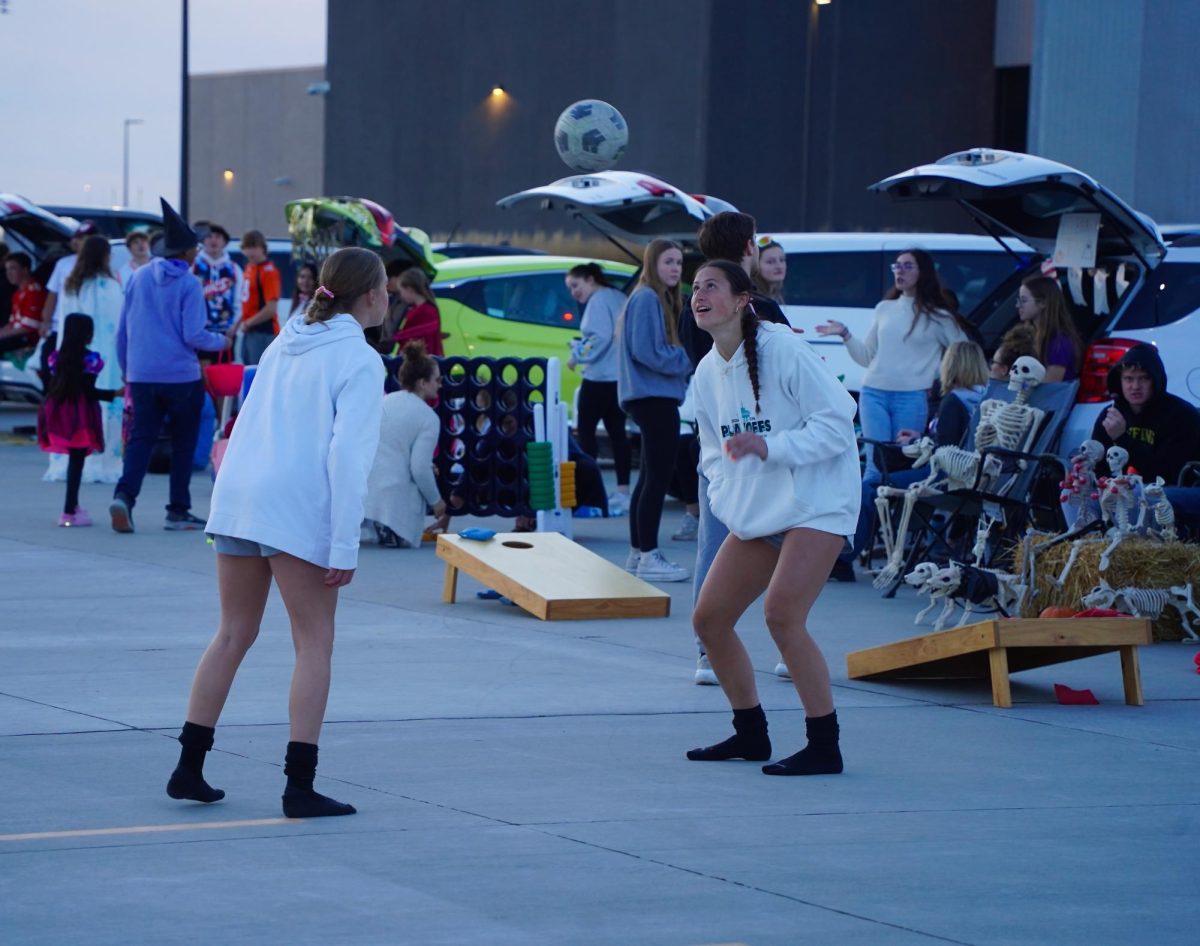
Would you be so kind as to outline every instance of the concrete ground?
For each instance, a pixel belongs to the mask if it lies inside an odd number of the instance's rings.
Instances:
[[[1115,653],[1015,676],[1013,709],[995,709],[986,683],[864,683],[846,680],[845,653],[910,635],[917,602],[906,592],[887,602],[865,582],[827,585],[811,623],[832,667],[847,769],[842,777],[765,778],[754,763],[688,763],[684,750],[725,737],[729,712],[719,689],[692,685],[691,583],[673,586],[670,619],[544,623],[500,602],[477,600],[465,577],[455,606],[440,603],[442,569],[430,546],[414,552],[364,547],[357,576],[341,600],[333,687],[317,788],[359,806],[356,817],[287,822],[279,811],[291,653],[285,614],[275,596],[222,719],[206,774],[229,795],[212,807],[172,801],[164,794],[191,676],[217,618],[213,556],[202,535],[161,531],[166,477],[151,476],[136,512],[137,535],[114,535],[102,515],[90,531],[55,528],[63,486],[40,482],[46,458],[24,438],[5,436],[0,450],[0,942],[7,944],[250,943],[577,944],[1098,944],[1195,942],[1200,737],[1196,709],[1200,686],[1188,644],[1162,644],[1142,649],[1145,707],[1125,707]],[[778,758],[803,743],[803,714],[791,685],[772,676],[776,657],[758,612],[743,621]],[[624,559],[625,520],[576,520],[579,541],[611,561]],[[1094,690],[1099,706],[1058,706],[1052,683]],[[83,505],[103,514],[110,489],[85,483]],[[30,413],[0,408],[0,432],[30,421]],[[192,479],[197,512],[207,511],[208,476]],[[664,541],[668,555],[689,563],[695,547]],[[668,508],[664,538],[679,518],[678,505]]]

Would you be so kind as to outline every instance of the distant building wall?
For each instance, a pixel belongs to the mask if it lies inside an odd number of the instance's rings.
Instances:
[[[236,237],[251,226],[271,236],[287,236],[284,206],[291,199],[322,193],[324,177],[324,96],[305,94],[309,86],[326,78],[322,67],[218,74],[190,76],[189,215],[194,219],[211,219],[223,225]],[[224,180],[225,169],[233,170],[233,180]]]

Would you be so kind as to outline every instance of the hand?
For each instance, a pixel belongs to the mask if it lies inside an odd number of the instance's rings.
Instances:
[[[572,358],[568,358],[567,365],[568,369],[573,370],[576,368],[577,362]]]
[[[331,588],[338,588],[350,585],[356,569],[340,569],[330,568],[326,573],[323,580],[325,585]]]
[[[735,462],[745,456],[754,455],[765,461],[768,456],[768,448],[765,439],[757,434],[750,432],[737,434],[725,441],[724,448],[727,455]]]
[[[849,334],[847,327],[841,322],[834,320],[828,320],[825,324],[814,327],[817,333],[822,336],[837,335],[845,339]]]
[[[440,500],[432,506],[432,513],[436,518],[441,519],[446,517],[447,509],[447,505],[444,500]]]
[[[45,339],[50,333],[52,323],[43,321],[39,326],[39,338]]]
[[[1127,424],[1123,415],[1116,407],[1109,407],[1106,412],[1102,420],[1102,426],[1111,439],[1116,440],[1126,432],[1127,428]]]
[[[237,332],[237,324],[235,323],[226,330],[224,334],[227,339],[232,339],[236,336]]]
[[[224,340],[224,350],[231,350],[234,345],[234,340],[231,336],[227,334]]]
[[[902,445],[909,443],[919,438],[919,433],[914,430],[905,428],[898,431],[896,435],[896,442]]]

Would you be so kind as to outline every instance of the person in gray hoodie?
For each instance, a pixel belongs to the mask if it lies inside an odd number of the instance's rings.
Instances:
[[[693,364],[679,341],[677,323],[681,307],[682,249],[670,240],[655,239],[646,247],[639,283],[617,321],[617,382],[619,406],[634,419],[641,432],[641,461],[638,480],[633,490],[629,511],[631,548],[624,568],[646,581],[686,581],[690,571],[666,559],[658,549],[658,534],[664,503],[676,460],[680,430],[679,406],[683,401]]]
[[[117,334],[117,357],[133,403],[133,431],[124,453],[122,473],[109,508],[112,527],[118,533],[134,532],[132,513],[156,442],[165,421],[169,418],[171,435],[170,491],[164,528],[172,532],[203,529],[205,522],[191,514],[190,480],[204,397],[197,351],[220,352],[231,345],[224,335],[206,330],[207,312],[202,289],[190,270],[203,234],[190,227],[165,200],[161,199],[165,229],[152,248],[155,261],[137,270],[126,289]]]

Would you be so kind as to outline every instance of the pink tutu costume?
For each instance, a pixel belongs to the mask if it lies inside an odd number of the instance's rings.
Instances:
[[[91,453],[101,453],[104,449],[104,435],[99,404],[95,394],[94,380],[105,364],[97,352],[87,351],[84,362],[84,370],[89,382],[76,398],[68,400],[45,399],[39,410],[37,428],[39,446],[44,452],[65,454],[74,449],[84,449]],[[51,375],[55,371],[58,352],[50,354],[48,365]]]

